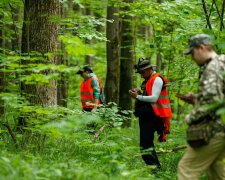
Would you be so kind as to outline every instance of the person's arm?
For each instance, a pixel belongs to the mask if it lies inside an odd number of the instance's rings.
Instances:
[[[161,92],[163,86],[163,82],[162,78],[158,77],[157,76],[153,84],[152,90],[152,94],[151,96],[147,96],[137,95],[137,97],[136,98],[141,101],[146,102],[157,102],[158,99]]]
[[[99,99],[100,99],[100,88],[99,83],[97,79],[98,78],[93,77],[91,83],[92,86],[94,91],[93,93],[95,101],[94,104],[95,104],[95,108],[97,108]]]
[[[189,104],[195,105],[193,104],[195,104],[197,100],[197,96],[191,92],[190,92],[186,95],[184,95],[177,93],[176,96],[177,97],[183,101]]]

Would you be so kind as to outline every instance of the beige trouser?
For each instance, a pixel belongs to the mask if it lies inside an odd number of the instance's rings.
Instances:
[[[225,137],[216,137],[212,139],[211,139],[210,143],[206,146],[205,146],[198,148],[192,148],[188,145],[187,151],[184,155],[180,161],[178,165],[178,180],[199,180],[203,172],[207,172],[208,178],[210,180],[225,180]]]

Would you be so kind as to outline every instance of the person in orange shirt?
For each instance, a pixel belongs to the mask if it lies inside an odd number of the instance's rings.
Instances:
[[[153,66],[149,60],[142,59],[144,60],[139,59],[139,61],[135,68],[140,75],[145,79],[141,86],[142,92],[136,88],[129,90],[131,96],[136,99],[136,102],[134,116],[139,117],[140,137],[140,146],[143,152],[142,157],[147,165],[154,165],[161,169],[161,166],[154,148],[154,134],[156,130],[159,135],[159,141],[162,142],[166,141],[166,133],[169,133],[170,129],[170,125],[169,120],[172,116],[172,113],[170,105],[170,101],[168,97],[168,93],[166,88],[166,84],[168,83],[166,78],[159,74],[153,71]]]

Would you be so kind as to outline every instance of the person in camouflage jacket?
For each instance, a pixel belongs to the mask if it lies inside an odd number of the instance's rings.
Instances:
[[[211,38],[209,35],[203,34],[198,34],[189,39],[189,48],[183,53],[186,55],[191,55],[193,60],[200,66],[200,76],[198,90],[198,94],[194,95],[190,93],[184,97],[180,97],[181,99],[194,105],[193,110],[185,117],[185,121],[189,126],[200,123],[203,121],[206,121],[206,123],[210,123],[210,140],[208,144],[200,147],[191,147],[189,144],[186,152],[180,161],[178,165],[178,180],[195,180],[199,179],[201,175],[205,172],[207,173],[208,179],[219,180],[225,180],[225,125],[222,121],[220,117],[215,112],[224,105],[225,91],[225,79],[223,73],[225,70],[225,55],[217,55],[213,48]]]

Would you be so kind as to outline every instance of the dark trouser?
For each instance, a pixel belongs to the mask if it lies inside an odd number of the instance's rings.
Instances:
[[[163,129],[163,123],[162,119],[153,115],[154,116],[149,117],[151,116],[145,117],[147,116],[139,117],[140,136],[140,145],[142,153],[142,157],[146,164],[149,165],[156,165],[159,169],[161,166],[157,156],[156,152],[154,148],[154,133],[156,130],[159,134]]]
[[[90,112],[91,112],[93,108],[83,108],[83,111]]]

